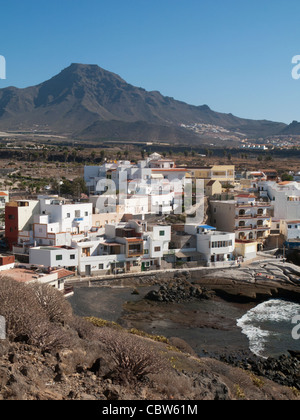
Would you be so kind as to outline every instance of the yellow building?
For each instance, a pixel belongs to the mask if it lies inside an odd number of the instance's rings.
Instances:
[[[211,180],[205,180],[204,184],[205,186],[205,195],[209,197],[212,197],[216,195],[221,195],[223,190],[222,185],[220,182],[221,181]]]
[[[197,168],[193,168],[189,169],[189,173],[192,178],[196,179],[213,180],[218,181],[222,183],[233,183],[235,180],[235,165],[214,165],[212,166],[203,167]]]

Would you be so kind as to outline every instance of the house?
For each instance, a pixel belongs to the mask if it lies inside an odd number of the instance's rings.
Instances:
[[[257,241],[252,240],[248,240],[236,239],[235,244],[235,252],[237,256],[241,256],[244,260],[252,260],[256,258],[257,257],[258,243]]]
[[[208,266],[213,265],[221,265],[232,264],[235,260],[234,254],[235,246],[235,233],[230,233],[218,231],[215,228],[208,225],[185,225],[185,232],[196,236],[197,244],[197,252],[201,253],[204,257],[205,261]]]
[[[216,195],[221,195],[223,190],[223,188],[221,182],[217,180],[209,180],[204,183],[205,187],[205,196],[210,197],[212,197]]]
[[[67,297],[73,294],[73,289],[65,286],[65,281],[73,277],[75,273],[64,269],[50,270],[46,269],[43,267],[38,266],[32,269],[31,266],[27,266],[21,265],[1,272],[2,276],[8,277],[18,282],[30,284],[31,283],[39,283],[48,285],[55,288],[64,293],[65,297]]]
[[[49,268],[62,268],[73,269],[77,268],[78,264],[78,254],[77,250],[71,247],[65,246],[41,246],[39,247],[33,247],[29,249],[29,264],[34,265],[41,266]]]
[[[280,232],[284,237],[286,241],[289,241],[295,239],[300,239],[300,219],[298,220],[281,220],[280,227]]]
[[[3,275],[2,272],[10,269],[14,268],[15,264],[15,257],[11,255],[0,255],[0,269],[1,275]]]

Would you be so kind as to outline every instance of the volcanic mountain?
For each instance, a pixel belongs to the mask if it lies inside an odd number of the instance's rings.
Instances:
[[[258,136],[262,137],[279,133],[285,128],[286,124],[267,121],[258,121],[239,118],[231,114],[224,114],[212,111],[207,105],[195,106],[167,97],[156,91],[149,92],[144,89],[129,84],[119,76],[94,65],[72,64],[49,80],[38,85],[22,89],[11,87],[0,89],[0,130],[47,130],[57,134],[66,134],[74,137],[85,139],[143,140],[150,141],[154,139],[177,142],[182,141],[188,143],[201,143],[201,137],[195,132],[188,130],[181,125],[208,124],[222,127],[232,132],[239,132],[249,136]]]

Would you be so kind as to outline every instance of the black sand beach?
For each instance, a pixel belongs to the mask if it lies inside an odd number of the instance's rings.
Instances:
[[[75,289],[75,295],[69,299],[75,313],[80,316],[95,316],[110,321],[114,321],[126,328],[136,328],[152,334],[161,335],[171,338],[175,337],[183,340],[190,345],[195,352],[200,356],[226,353],[231,354],[241,352],[249,352],[249,343],[247,337],[241,333],[241,329],[237,327],[236,321],[256,304],[247,304],[231,303],[216,297],[210,300],[194,300],[182,303],[162,303],[149,301],[143,299],[149,291],[153,290],[156,286],[136,287],[139,294],[132,294],[134,288],[122,287],[107,287],[81,288]]]

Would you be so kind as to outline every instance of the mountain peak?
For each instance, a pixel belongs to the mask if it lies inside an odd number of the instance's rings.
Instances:
[[[234,116],[215,112],[210,109],[208,105],[196,106],[164,96],[157,91],[149,92],[144,89],[129,84],[118,75],[102,68],[95,64],[72,63],[55,76],[41,84],[29,88],[16,90],[0,89],[0,130],[32,129],[33,126],[45,127],[56,133],[66,133],[72,135],[87,129],[91,126],[95,128],[95,138],[101,138],[101,132],[105,127],[106,134],[102,133],[102,137],[109,138],[116,135],[130,140],[135,135],[140,140],[156,139],[157,132],[162,140],[171,142],[185,140],[190,141],[192,136],[196,142],[201,142],[201,137],[196,133],[183,129],[179,129],[182,124],[189,126],[196,124],[206,124],[215,125],[253,135],[258,132],[260,136],[279,133],[287,125],[277,123],[245,120]],[[100,122],[108,123],[104,125],[93,125]],[[122,137],[119,130],[123,131]]]

